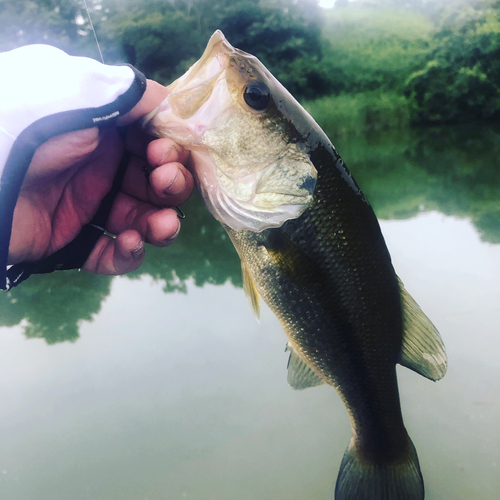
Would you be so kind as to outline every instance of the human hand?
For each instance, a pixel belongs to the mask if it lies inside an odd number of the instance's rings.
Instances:
[[[83,266],[86,270],[101,274],[122,274],[137,269],[144,259],[144,241],[157,246],[165,246],[173,242],[180,228],[180,222],[174,209],[162,207],[179,205],[187,201],[193,190],[193,178],[184,165],[190,154],[169,139],[150,140],[137,125],[130,125],[160,104],[169,91],[155,82],[148,80],[147,88],[141,100],[130,112],[119,119],[117,126],[128,126],[124,142],[121,138],[116,127],[102,129],[94,128],[60,135],[46,142],[37,150],[24,180],[14,213],[9,252],[9,264],[42,259],[52,254],[73,240],[85,224],[91,221],[101,201],[110,189],[125,148],[132,153],[120,191],[114,201],[105,229],[116,236],[102,235]],[[150,172],[149,181],[144,174],[145,165]]]

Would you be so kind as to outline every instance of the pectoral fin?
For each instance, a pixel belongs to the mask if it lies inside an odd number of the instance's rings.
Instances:
[[[243,288],[246,296],[250,304],[255,316],[258,322],[260,320],[260,297],[252,277],[246,265],[242,260],[242,268]]]
[[[326,382],[306,364],[300,357],[288,342],[285,352],[290,351],[290,355],[287,368],[288,370],[288,374],[287,381],[292,388],[299,390],[320,385]]]
[[[399,363],[429,379],[435,381],[439,380],[445,375],[447,367],[447,358],[444,345],[439,333],[434,325],[422,311],[415,301],[405,289],[402,282],[399,280],[401,291],[401,299],[403,314],[403,320],[404,332],[402,350],[400,356]]]

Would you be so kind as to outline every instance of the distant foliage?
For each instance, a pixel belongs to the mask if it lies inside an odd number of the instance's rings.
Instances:
[[[148,0],[130,4],[129,9],[120,10],[115,16],[109,28],[115,42],[120,46],[127,61],[143,72],[150,78],[154,79],[164,84],[168,84],[187,69],[183,62],[192,62],[201,55],[202,46],[201,37],[207,41],[207,37],[200,34],[199,17],[195,15],[184,6],[178,6],[174,3]]]
[[[201,55],[211,34],[220,28],[233,45],[257,56],[297,99],[310,101],[315,99],[346,94],[340,114],[351,108],[355,120],[348,119],[352,126],[376,130],[401,121],[410,106],[412,123],[451,122],[500,118],[500,0],[338,0],[333,9],[322,10],[314,0],[86,0],[106,63],[130,62],[150,78],[167,85],[187,70]],[[0,0],[0,52],[31,43],[49,43],[73,54],[100,59],[83,0]],[[406,97],[399,102],[405,109],[401,111],[391,105],[395,95]],[[391,108],[396,114],[389,117]]]
[[[413,121],[418,123],[427,122],[454,122],[500,118],[500,2],[475,1],[464,7],[460,14],[455,14],[448,17],[434,37],[436,47],[428,56],[424,67],[410,76],[406,84],[406,93],[413,101]]]
[[[201,54],[209,38],[216,29],[221,29],[232,45],[255,55],[298,97],[316,97],[330,92],[328,73],[321,64],[322,56],[321,32],[319,23],[320,10],[316,2],[304,0],[297,2],[290,0],[259,2],[247,0],[232,1],[224,0],[196,0],[192,2],[159,2],[155,0],[144,0],[131,5],[129,10],[120,13],[114,26],[115,37],[119,40],[129,61],[151,77],[168,84],[185,71]]]
[[[433,26],[432,22],[422,14],[411,9],[395,5],[388,1],[379,3],[373,2],[363,5],[356,1],[348,4],[342,8],[335,8],[327,12],[323,32],[328,42],[324,50],[324,58],[333,69],[330,74],[333,93],[345,92],[352,93],[386,90],[390,92],[400,90],[408,77],[428,54]]]
[[[409,109],[407,101],[404,96],[400,95],[396,92],[369,91],[352,94],[346,93],[335,96],[329,96],[311,101],[307,101],[303,104],[307,110],[327,133],[335,145],[342,136],[361,136],[367,133],[379,132],[390,129],[404,129],[408,127],[409,121]]]
[[[232,44],[256,55],[275,73],[279,75],[299,95],[312,95],[329,93],[328,77],[320,63],[323,55],[320,28],[322,12],[315,0],[161,0],[86,0],[107,63],[128,62],[136,66],[149,77],[168,83],[185,71],[201,54],[211,34],[217,29],[222,29]],[[0,16],[2,23],[0,34],[0,51],[9,50],[26,44],[43,43],[54,45],[70,53],[99,58],[88,16],[82,0],[0,0]]]
[[[242,4],[235,5],[227,11],[226,16],[220,22],[219,27],[233,45],[258,57],[293,95],[299,98],[312,98],[331,93],[330,75],[323,59],[323,45],[321,40],[320,11],[315,2],[296,2],[281,2],[281,7],[275,2],[269,6],[253,4],[249,7]]]

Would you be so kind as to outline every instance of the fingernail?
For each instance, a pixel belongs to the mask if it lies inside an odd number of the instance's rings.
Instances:
[[[167,196],[170,195],[175,195],[179,194],[183,191],[185,182],[178,182],[178,181],[183,179],[183,177],[182,173],[180,169],[178,169],[177,173],[173,180],[168,187],[164,190],[163,194]]]
[[[174,148],[172,147],[171,147],[162,158],[159,163],[161,165],[163,164],[165,159],[169,156]]]
[[[136,249],[132,250],[132,256],[135,258],[137,258],[141,257],[144,251],[144,242],[141,240]]]
[[[178,222],[178,227],[174,234],[165,240],[168,242],[171,242],[175,240],[180,232],[181,226],[180,222]]]

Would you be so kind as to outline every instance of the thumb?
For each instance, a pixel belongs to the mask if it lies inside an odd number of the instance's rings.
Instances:
[[[116,275],[128,273],[138,268],[143,263],[145,251],[144,248],[144,243],[138,231],[133,230],[126,230],[114,238],[103,234],[96,244],[84,265],[83,269],[97,274],[110,275]]]
[[[118,119],[117,124],[119,126],[128,125],[143,117],[161,104],[170,92],[167,88],[155,81],[147,79],[147,86],[143,96],[133,109],[123,116]]]

